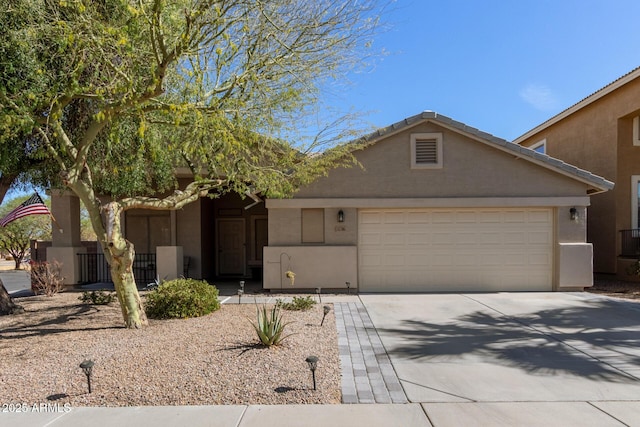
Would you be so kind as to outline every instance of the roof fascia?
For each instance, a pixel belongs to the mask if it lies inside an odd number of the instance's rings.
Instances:
[[[637,78],[640,77],[640,66],[625,75],[587,97],[570,107],[522,135],[514,140],[513,143],[518,144],[549,127],[591,104],[611,93]]]

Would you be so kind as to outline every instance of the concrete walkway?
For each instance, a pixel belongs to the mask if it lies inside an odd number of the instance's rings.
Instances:
[[[640,304],[582,293],[498,293],[494,294],[322,296],[324,302],[334,303],[342,367],[344,401],[360,404],[324,405],[256,405],[170,407],[84,408],[31,407],[24,413],[9,412],[10,408],[0,407],[0,425],[21,426],[185,426],[229,426],[240,427],[269,426],[476,426],[640,426]]]

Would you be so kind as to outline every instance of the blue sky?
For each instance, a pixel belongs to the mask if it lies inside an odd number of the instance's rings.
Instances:
[[[592,0],[397,0],[383,17],[389,28],[375,39],[374,47],[390,52],[366,71],[351,75],[351,86],[325,96],[328,103],[345,111],[371,112],[364,118],[375,127],[383,127],[426,110],[432,110],[504,139],[512,140],[640,65],[640,2],[625,0],[596,1]]]

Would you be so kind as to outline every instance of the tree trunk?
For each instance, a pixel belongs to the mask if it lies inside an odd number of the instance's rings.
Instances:
[[[8,293],[8,292],[0,279],[0,315],[5,315],[18,314],[24,312],[24,310],[22,306],[15,304],[13,300]]]
[[[20,258],[14,257],[15,269],[15,270],[19,270],[21,265],[22,259],[23,258]]]
[[[148,322],[144,308],[136,286],[135,279],[133,272],[133,263],[135,252],[131,243],[126,241],[126,250],[121,254],[116,254],[112,253],[112,260],[110,268],[112,278],[116,292],[121,308],[124,321],[127,328],[139,328],[148,324]]]
[[[120,219],[122,209],[118,202],[111,202],[104,207],[106,226],[106,248],[108,252],[108,260],[112,278],[121,309],[126,328],[139,328],[148,324],[146,314],[136,286],[133,270],[133,263],[135,255],[134,245],[123,237]]]

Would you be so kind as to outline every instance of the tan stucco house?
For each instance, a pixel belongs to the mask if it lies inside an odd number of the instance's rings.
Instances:
[[[156,253],[159,276],[181,274],[183,255],[190,259],[188,276],[213,280],[249,277],[262,280],[265,289],[355,289],[365,292],[505,291],[544,291],[581,289],[592,285],[592,247],[586,238],[586,210],[592,196],[613,188],[612,182],[548,156],[495,137],[433,112],[424,112],[366,136],[367,146],[354,154],[362,167],[338,168],[299,191],[290,199],[268,199],[262,203],[232,195],[215,200],[202,199],[178,211],[154,212],[128,211],[124,220],[126,236],[136,244],[137,253]],[[52,252],[79,250],[75,242],[57,235]],[[53,209],[61,202],[65,211],[74,203],[72,196],[60,196]]]
[[[295,272],[294,287],[311,288],[317,287],[344,288],[346,282],[364,292],[460,291],[543,291],[577,289],[592,285],[592,247],[586,240],[586,210],[591,196],[613,188],[611,182],[558,160],[500,139],[433,112],[425,112],[404,120],[368,136],[369,146],[355,154],[362,167],[336,169],[299,192],[291,199],[267,200],[269,245],[264,249],[264,288],[291,288],[285,272]]]
[[[611,191],[593,196],[587,218],[587,240],[594,245],[594,272],[614,274],[623,279],[638,279],[627,273],[628,266],[640,258],[640,217],[639,213],[640,183],[640,68],[637,68],[518,138],[514,142],[568,162],[616,182],[616,187]]]

